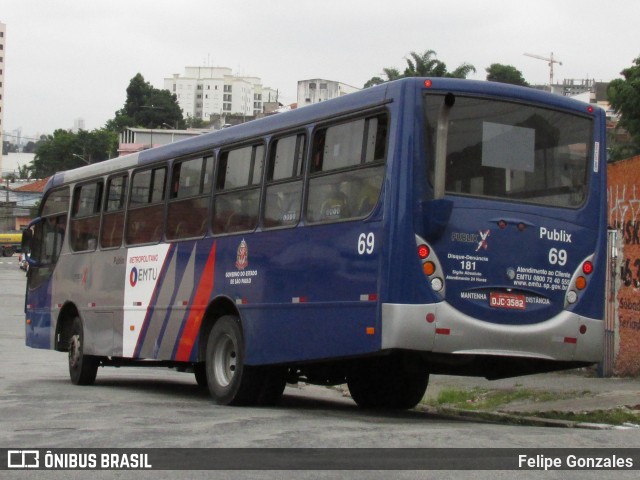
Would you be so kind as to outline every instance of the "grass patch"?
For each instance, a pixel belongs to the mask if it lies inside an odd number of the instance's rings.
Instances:
[[[613,425],[618,425],[631,424],[636,426],[640,425],[640,411],[636,410],[632,410],[623,407],[614,409],[575,413],[569,412],[537,412],[535,416],[541,418],[556,419],[576,422],[593,423],[599,423]]]
[[[469,410],[492,410],[513,402],[523,401],[534,402],[543,402],[571,398],[585,394],[586,392],[581,394],[561,392],[552,392],[520,388],[508,389],[492,390],[480,388],[474,388],[465,390],[455,389],[445,389],[441,391],[436,399],[427,400],[427,404],[435,407],[444,406]]]
[[[593,395],[589,391],[577,392],[555,392],[515,387],[517,388],[492,390],[482,388],[464,389],[445,389],[440,392],[437,398],[428,400],[424,403],[433,407],[446,407],[472,411],[493,411],[514,402],[522,402],[535,403],[583,397]],[[527,413],[526,416],[582,423],[596,423],[612,425],[640,425],[640,410],[619,407],[614,409],[600,410],[581,412],[543,411]]]

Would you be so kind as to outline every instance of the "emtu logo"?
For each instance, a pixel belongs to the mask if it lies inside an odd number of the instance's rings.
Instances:
[[[135,287],[137,283],[138,279],[138,271],[136,267],[133,267],[130,273],[129,277],[130,285],[133,287]]]

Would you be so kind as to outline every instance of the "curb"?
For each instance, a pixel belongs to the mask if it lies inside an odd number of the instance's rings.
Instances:
[[[453,419],[468,419],[482,422],[526,426],[587,429],[594,430],[606,430],[619,429],[620,427],[614,425],[571,421],[567,420],[551,419],[526,415],[520,415],[512,413],[508,413],[485,411],[474,411],[454,408],[438,407],[436,408],[422,405],[415,408],[423,412],[434,414],[442,418]]]

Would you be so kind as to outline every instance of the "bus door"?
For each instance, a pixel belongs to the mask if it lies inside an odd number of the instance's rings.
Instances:
[[[69,188],[64,188],[53,192],[46,198],[41,211],[42,216],[32,222],[28,229],[29,233],[24,234],[31,239],[26,242],[30,252],[27,280],[26,309],[27,318],[26,335],[26,344],[32,347],[52,349],[54,339],[52,294],[53,288],[52,281],[56,266],[64,241],[67,224],[67,216],[69,200]]]

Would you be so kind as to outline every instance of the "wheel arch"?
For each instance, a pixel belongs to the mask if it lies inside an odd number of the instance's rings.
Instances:
[[[84,323],[77,307],[73,302],[67,300],[63,305],[57,317],[56,328],[54,340],[54,348],[56,351],[67,352],[69,349],[69,341],[71,337],[74,318],[79,317],[82,323]]]

